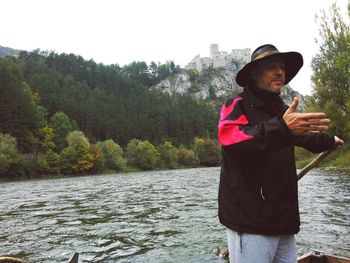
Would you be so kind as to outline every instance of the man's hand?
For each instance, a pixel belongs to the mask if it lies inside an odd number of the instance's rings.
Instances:
[[[297,97],[295,97],[292,103],[283,116],[283,118],[288,127],[290,131],[293,135],[301,135],[317,133],[324,131],[327,131],[330,120],[326,118],[326,113],[301,113],[295,112],[299,102]]]
[[[338,137],[336,136],[334,136],[335,144],[338,148],[339,147],[343,145],[344,143],[344,141]]]

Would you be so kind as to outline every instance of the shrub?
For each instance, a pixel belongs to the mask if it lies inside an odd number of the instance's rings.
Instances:
[[[8,134],[1,134],[0,132],[0,176],[5,175],[15,175],[16,173],[16,166],[19,166],[23,161],[23,160],[22,156],[18,153],[17,148],[17,142],[15,138]]]
[[[195,154],[193,150],[187,149],[185,146],[181,145],[180,145],[178,149],[178,163],[181,165],[191,167],[195,166],[199,164],[199,161]]]
[[[133,139],[127,144],[126,155],[128,165],[144,170],[152,170],[156,168],[156,164],[158,160],[159,156],[159,152],[157,150],[149,141],[145,140],[143,141],[135,139]]]
[[[218,148],[216,144],[213,140],[209,139],[200,138],[196,137],[194,143],[194,151],[199,160],[199,161],[201,165],[210,166],[217,166],[220,162],[220,158]]]
[[[41,153],[39,153],[37,157],[35,162],[36,164],[36,169],[35,167],[36,172],[37,172],[41,174],[59,174],[60,172],[60,159],[59,155],[50,149],[45,154]]]
[[[116,143],[111,139],[104,141],[97,144],[100,149],[101,149],[104,162],[104,166],[109,169],[117,170],[121,170],[125,167],[126,163],[125,159],[123,159],[123,149]]]
[[[171,142],[167,141],[160,145],[159,148],[160,158],[161,166],[163,166],[169,168],[176,168],[178,165],[178,158],[179,160],[177,148],[173,146]]]
[[[61,159],[62,169],[63,173],[81,173],[89,171],[94,167],[94,162],[97,158],[96,153],[90,150],[90,145],[89,141],[81,131],[74,131],[69,133],[67,137],[68,147],[64,148],[61,153]]]

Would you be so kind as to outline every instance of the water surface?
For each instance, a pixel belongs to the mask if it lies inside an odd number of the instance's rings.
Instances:
[[[0,242],[1,254],[21,257],[31,262],[65,262],[75,252],[80,252],[80,262],[224,262],[212,253],[216,247],[227,248],[224,227],[219,224],[217,216],[217,196],[219,176],[219,167],[194,169],[116,174],[18,182],[0,184]],[[313,248],[340,255],[350,257],[350,171],[315,169],[301,179],[299,186],[299,194],[302,225],[301,232],[297,235],[298,248],[300,255]]]

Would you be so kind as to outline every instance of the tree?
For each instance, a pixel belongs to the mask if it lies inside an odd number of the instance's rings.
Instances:
[[[35,163],[35,172],[41,174],[59,174],[60,172],[60,156],[51,149],[50,149],[45,153],[39,153],[36,158]]]
[[[174,147],[170,141],[167,141],[165,142],[159,146],[159,150],[160,156],[161,166],[164,166],[168,168],[176,168],[178,165],[178,153],[176,147]]]
[[[53,141],[54,136],[53,129],[47,126],[40,128],[39,131],[40,147],[40,151],[42,152],[46,152],[50,150],[54,150],[56,146]]]
[[[93,145],[90,145],[89,153],[92,158],[91,159],[92,165],[92,169],[88,172],[95,173],[100,172],[104,170],[105,170],[105,162],[101,148],[96,144],[91,144]]]
[[[16,174],[17,170],[13,168],[22,162],[22,158],[20,154],[18,153],[17,148],[17,143],[15,138],[8,134],[4,134],[0,133],[0,176],[11,175]]]
[[[220,158],[217,145],[214,141],[210,139],[206,139],[204,142],[203,149],[203,151],[200,157],[200,164],[207,166],[215,166],[219,165],[220,159]]]
[[[184,145],[180,145],[178,148],[178,163],[181,165],[190,167],[198,165],[199,163],[198,156],[197,158],[193,150],[187,149]]]
[[[208,91],[209,95],[209,98],[213,100],[217,99],[216,98],[216,94],[215,89],[213,85],[209,85]]]
[[[158,65],[153,61],[152,61],[149,66],[148,68],[150,77],[152,81],[152,85],[156,84],[159,80],[158,79],[159,76],[158,71]]]
[[[329,129],[344,139],[349,139],[350,123],[350,25],[349,21],[350,17],[350,4],[348,4],[348,16],[347,20],[343,19],[339,8],[334,4],[330,10],[330,16],[323,11],[321,16],[320,33],[321,40],[319,53],[313,58],[312,63],[313,72],[312,79],[314,86],[314,90],[311,102],[311,108],[322,110],[332,117],[332,121]]]
[[[24,152],[31,152],[36,146],[38,142],[37,133],[39,128],[45,126],[46,122],[46,110],[39,104],[40,98],[38,94],[32,91],[28,84],[25,82],[21,68],[15,63],[14,59],[9,57],[9,58],[0,59],[0,132],[4,133],[8,133],[17,138],[19,149]]]
[[[180,67],[177,65],[176,67],[175,64],[173,61],[168,61],[164,64],[159,64],[158,67],[158,80],[162,80],[166,78],[179,72],[180,71]]]
[[[93,169],[95,160],[98,156],[98,153],[91,151],[89,141],[81,131],[74,131],[69,133],[67,137],[68,147],[64,148],[61,153],[61,157],[62,169],[65,174],[71,173],[82,173],[87,172]]]
[[[194,141],[194,151],[199,160],[199,161],[201,165],[210,166],[215,166],[219,164],[219,159],[220,161],[219,155],[218,148],[214,141],[210,139],[200,138],[196,137]]]
[[[146,62],[142,62],[144,61],[140,62],[132,62],[131,64],[124,66],[123,71],[127,75],[132,79],[146,86],[150,86],[151,82],[150,74]]]
[[[204,149],[205,139],[203,138],[195,137],[193,146],[193,150],[198,159],[201,160],[201,159],[204,154],[205,148]]]
[[[125,159],[123,157],[123,149],[116,143],[111,139],[104,141],[97,144],[100,149],[101,149],[105,167],[110,169],[117,170],[121,170],[125,167],[126,163]]]
[[[126,150],[126,156],[128,164],[128,165],[144,170],[151,170],[155,169],[159,156],[159,153],[155,147],[147,140],[142,141],[136,139],[132,139],[128,144]]]
[[[70,119],[64,112],[60,111],[61,112],[56,112],[51,118],[49,122],[49,127],[53,129],[54,136],[53,137],[53,142],[55,143],[57,151],[61,151],[67,144],[66,138],[68,134],[72,131],[77,129],[77,126],[75,122],[71,120]]]

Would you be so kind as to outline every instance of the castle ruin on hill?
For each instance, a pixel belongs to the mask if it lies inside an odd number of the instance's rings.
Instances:
[[[229,53],[225,51],[219,51],[219,47],[218,44],[212,44],[210,47],[210,57],[201,57],[198,55],[191,60],[185,67],[187,69],[196,69],[199,73],[206,69],[219,68],[224,68],[230,70],[236,71],[240,69],[244,65],[250,61],[250,55],[251,51],[249,48],[243,49],[234,49]]]

